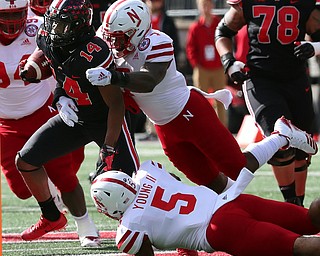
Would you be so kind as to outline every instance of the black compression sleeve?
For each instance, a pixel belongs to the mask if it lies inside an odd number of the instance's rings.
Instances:
[[[223,18],[219,23],[216,29],[215,34],[215,41],[222,37],[226,37],[232,39],[237,33],[238,32],[231,30],[225,23]]]
[[[129,75],[127,73],[123,72],[121,72],[113,70],[108,70],[110,71],[112,75],[111,80],[111,84],[116,85],[122,87],[124,87],[129,83],[130,79]]]

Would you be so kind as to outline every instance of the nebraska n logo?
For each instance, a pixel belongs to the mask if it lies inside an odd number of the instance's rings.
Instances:
[[[131,9],[131,12],[127,12],[128,16],[129,16],[133,23],[136,23],[137,20],[137,22],[136,26],[139,27],[141,23],[141,20],[139,16],[135,11],[136,10]]]
[[[189,110],[187,110],[187,114],[183,114],[183,118],[184,117],[188,120],[186,121],[190,121],[189,117],[190,118],[194,116],[193,115]]]

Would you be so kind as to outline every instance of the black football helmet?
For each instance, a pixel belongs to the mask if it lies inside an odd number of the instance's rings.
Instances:
[[[94,29],[92,23],[93,7],[89,0],[54,0],[47,11],[44,16],[44,27],[48,35],[47,41],[50,47],[60,47],[72,45],[76,45],[90,38],[95,35]]]

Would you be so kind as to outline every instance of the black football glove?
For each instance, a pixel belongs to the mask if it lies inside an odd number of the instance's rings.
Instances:
[[[33,78],[28,78],[28,70],[25,70],[24,67],[27,61],[26,59],[24,60],[22,60],[19,64],[19,75],[23,81],[31,83],[39,83],[40,81],[39,79]]]
[[[238,85],[242,85],[244,81],[245,81],[250,78],[249,77],[246,67],[244,63],[236,60],[233,55],[232,53],[228,53],[221,56],[221,60],[224,68],[225,73],[229,76],[232,82]]]
[[[299,59],[303,61],[305,61],[310,58],[314,56],[315,54],[315,50],[312,44],[307,42],[303,43],[299,42],[295,42],[295,45],[297,45],[294,49],[294,55]]]

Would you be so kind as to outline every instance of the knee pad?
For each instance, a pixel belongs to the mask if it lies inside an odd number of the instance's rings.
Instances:
[[[293,148],[289,148],[286,150],[281,150],[277,151],[274,155],[268,162],[268,164],[270,164],[274,166],[286,166],[294,162],[295,158],[295,154],[296,150]],[[289,160],[282,160],[288,158],[291,157]]]

